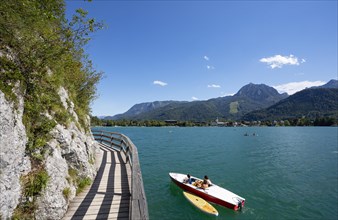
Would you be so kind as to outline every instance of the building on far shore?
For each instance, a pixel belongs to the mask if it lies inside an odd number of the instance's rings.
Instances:
[[[211,126],[227,126],[227,124],[228,123],[219,121],[218,116],[217,118],[213,123],[212,121]]]
[[[178,121],[176,120],[165,120],[166,125],[176,125]]]

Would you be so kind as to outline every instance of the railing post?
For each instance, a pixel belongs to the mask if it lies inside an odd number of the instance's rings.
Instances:
[[[113,143],[112,145],[113,141],[113,138],[114,140],[113,134],[111,132],[110,136],[111,134],[110,143],[111,148],[113,148]]]
[[[126,145],[126,152],[125,150],[126,159],[126,163],[128,163],[128,161],[130,165],[130,150],[129,144],[127,147]]]
[[[119,150],[123,149],[123,153],[125,154],[126,159],[126,163],[129,163],[131,170],[131,197],[129,211],[129,219],[132,220],[136,219],[145,220],[149,220],[148,208],[143,183],[141,171],[139,161],[137,148],[128,137],[120,133],[101,131],[97,131],[100,137],[94,140],[100,140],[101,143],[105,142],[109,143],[113,149],[113,145],[118,146],[118,144],[112,141],[120,141]],[[126,150],[124,150],[123,145],[125,144]],[[103,134],[111,134],[109,136]],[[98,135],[93,135],[97,137]],[[103,138],[105,137],[109,140]]]

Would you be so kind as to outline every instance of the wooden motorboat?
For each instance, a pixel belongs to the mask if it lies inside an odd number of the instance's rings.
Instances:
[[[184,180],[187,175],[178,173],[169,173],[170,178],[174,183],[185,191],[189,192],[198,196],[204,199],[209,202],[229,208],[237,211],[243,208],[245,203],[245,199],[217,185],[213,184],[205,189],[196,185],[195,183],[204,180],[191,176],[192,183],[185,183]]]

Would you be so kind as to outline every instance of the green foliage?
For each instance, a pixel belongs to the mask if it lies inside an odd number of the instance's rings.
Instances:
[[[83,190],[86,186],[90,185],[92,181],[91,180],[89,177],[83,177],[79,176],[78,170],[70,168],[69,170],[68,168],[69,179],[69,183],[72,183],[76,185],[77,187],[76,194],[77,194],[83,191]]]
[[[9,58],[4,56],[0,56],[0,62],[2,71],[3,70],[0,75],[0,89],[5,95],[8,100],[16,101],[16,99],[15,95],[12,90],[13,90],[16,81],[18,81],[22,80],[22,74],[21,76],[20,71],[17,67],[13,62],[9,60]],[[1,52],[1,48],[0,46],[0,50]]]
[[[76,194],[82,192],[85,187],[90,185],[92,182],[90,178],[89,177],[85,177],[85,178],[79,176],[79,172],[75,169],[70,168],[69,170],[68,168],[68,174],[70,178],[70,182],[75,183],[73,184],[77,185]]]
[[[46,186],[49,179],[48,173],[43,169],[41,169],[37,171],[29,174],[29,175],[24,178],[24,187],[25,185],[24,195],[28,197],[33,197],[39,195]]]
[[[316,118],[314,122],[314,126],[331,126],[336,125],[338,124],[338,120],[336,117],[336,119],[332,117],[325,117],[323,118]]]
[[[13,87],[17,81],[21,81],[21,87],[24,92],[25,104],[25,125],[28,129],[29,137],[34,137],[36,128],[34,124],[41,115],[46,112],[55,117],[59,123],[67,124],[71,118],[60,102],[57,92],[60,86],[66,87],[70,97],[75,104],[82,126],[86,116],[90,112],[89,103],[95,98],[96,86],[102,75],[94,70],[90,61],[84,53],[82,48],[90,39],[89,34],[104,26],[91,18],[87,18],[87,12],[81,9],[77,10],[71,21],[67,21],[65,17],[65,5],[63,0],[13,0],[0,3],[0,50],[3,55],[0,59],[1,68],[0,83],[0,88],[9,100],[15,100],[15,96],[12,91]]]
[[[64,198],[68,200],[70,195],[71,191],[69,187],[67,187],[63,189],[63,196],[66,197]]]
[[[291,118],[277,121],[275,120],[251,121],[240,121],[222,120],[225,124],[222,126],[228,126],[228,127],[245,125],[246,126],[337,126],[338,122],[338,118],[332,117],[321,117],[313,119],[311,118],[302,117],[300,118]],[[137,120],[120,120],[118,121],[101,119],[100,125],[105,126],[139,126],[150,127],[173,126],[185,127],[208,126],[214,126],[213,123],[214,121],[203,122],[185,121],[177,121],[169,122],[153,120],[135,121]]]
[[[248,114],[244,116],[244,120],[275,120],[296,119],[296,121],[290,123],[299,126],[306,126],[312,124],[311,120],[312,121],[319,118],[324,118],[328,117],[333,118],[338,118],[338,111],[337,113],[338,105],[337,101],[338,99],[338,89],[332,88],[317,88],[313,89],[307,89],[299,92],[265,109],[255,111]]]
[[[46,187],[49,180],[49,177],[47,171],[40,167],[39,168],[31,172],[25,176],[22,176],[21,179],[22,185],[24,186],[23,191],[24,198],[14,211],[14,213],[12,219],[34,219],[34,211],[36,208],[36,196],[40,195],[42,192]]]
[[[13,219],[33,219],[36,198],[46,186],[49,178],[46,171],[42,168],[45,152],[45,145],[51,139],[50,132],[58,123],[67,125],[72,118],[62,104],[58,92],[61,85],[68,91],[70,99],[75,105],[75,110],[78,114],[82,126],[86,129],[85,120],[86,115],[90,113],[90,103],[95,97],[96,85],[101,78],[102,73],[93,70],[91,62],[85,54],[83,48],[90,39],[90,34],[104,26],[91,18],[87,18],[87,13],[83,10],[78,10],[70,22],[65,17],[65,0],[12,0],[1,2],[0,9],[0,90],[5,93],[6,99],[17,102],[13,87],[19,83],[19,87],[24,99],[24,109],[23,122],[26,128],[28,139],[26,150],[32,161],[33,171],[22,178],[24,189],[24,195],[31,200],[22,200],[15,212]],[[74,175],[70,170],[70,176]]]
[[[284,122],[284,126],[290,126],[291,125],[289,121],[290,120],[285,120]]]
[[[230,112],[231,114],[235,114],[238,113],[238,108],[239,104],[237,100],[236,102],[231,102],[230,105]]]
[[[90,154],[89,157],[89,161],[88,162],[92,165],[96,164],[95,163],[95,158],[93,154]]]
[[[12,220],[25,220],[34,219],[34,211],[36,208],[36,204],[32,202],[28,201],[27,201],[19,204],[14,211],[12,218]]]
[[[209,124],[207,122],[203,122],[183,121],[177,121],[169,122],[157,120],[139,120],[141,121],[135,120],[122,120],[116,121],[112,120],[98,119],[101,121],[96,123],[99,123],[101,127],[102,126],[136,126],[153,127],[172,126],[190,127],[195,126],[205,126]]]
[[[78,181],[76,193],[77,195],[83,191],[85,187],[91,185],[92,182],[90,178],[86,177],[84,178],[82,178],[78,179]]]
[[[208,121],[213,121],[217,118],[229,120],[239,120],[245,114],[257,109],[265,108],[274,104],[287,96],[286,94],[279,94],[274,88],[264,85],[258,85],[250,84],[243,87],[236,95],[216,98],[204,101],[184,102],[170,101],[146,103],[137,104],[123,114],[117,115],[113,117],[107,117],[107,119],[111,119],[120,120],[124,119],[131,120],[156,120],[161,121],[170,120],[203,122]]]
[[[78,175],[78,171],[74,169],[70,168],[69,170],[68,168],[68,173],[71,179],[75,181],[76,180]]]
[[[43,116],[38,117],[38,116],[33,114],[38,114],[36,111],[32,110],[33,111],[29,111],[24,114],[24,122],[30,126],[28,131],[28,140],[26,148],[26,152],[32,156],[32,158],[37,160],[38,161],[43,161],[44,147],[48,140],[49,141],[51,137],[49,133],[55,126],[56,122],[53,120],[48,119],[47,117]],[[29,121],[33,118],[36,119],[33,121]],[[31,103],[27,103],[28,105]]]
[[[95,116],[91,116],[90,119],[91,117],[90,121],[91,119],[91,126],[102,126],[103,125],[101,120],[97,117]]]

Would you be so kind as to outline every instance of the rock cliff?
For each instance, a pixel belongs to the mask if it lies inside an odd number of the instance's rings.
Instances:
[[[25,128],[22,122],[23,110],[23,98],[19,95],[17,108],[14,107],[14,103],[6,100],[4,93],[0,90],[0,195],[1,193],[0,202],[0,211],[2,218],[7,218],[11,217],[14,209],[15,209],[19,202],[22,192],[20,181],[20,176],[28,173],[31,169],[30,159],[25,154],[25,149],[27,140]]]
[[[69,100],[67,92],[64,88],[60,88],[59,93],[60,99],[65,109],[73,116],[74,120],[66,126],[58,124],[54,127],[50,133],[52,137],[44,147],[45,151],[42,164],[48,175],[47,185],[38,196],[34,198],[36,207],[34,214],[35,219],[61,219],[66,212],[70,200],[74,198],[80,181],[86,179],[93,179],[97,173],[94,164],[96,152],[98,148],[90,132],[86,132],[77,122],[78,118],[74,110],[74,104]],[[25,195],[22,177],[30,174],[34,169],[30,157],[25,152],[27,141],[25,126],[23,124],[24,98],[18,91],[16,94],[18,99],[17,103],[7,100],[4,93],[0,90],[0,166],[1,170],[0,175],[0,188],[1,192],[0,203],[0,211],[2,220],[10,218],[15,214],[15,210],[20,203],[33,199]],[[89,118],[86,125],[89,129]]]
[[[76,10],[70,20],[66,19],[66,2],[62,0],[52,1],[30,0],[16,0],[14,1],[2,1],[0,5],[1,18],[0,23],[0,193],[0,219],[61,219],[65,213],[70,200],[86,186],[90,184],[96,173],[95,160],[97,147],[90,131],[89,119],[90,105],[96,94],[96,86],[103,74],[95,70],[83,47],[90,41],[90,34],[104,26],[87,16],[87,11],[80,9]]]

